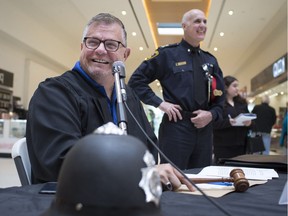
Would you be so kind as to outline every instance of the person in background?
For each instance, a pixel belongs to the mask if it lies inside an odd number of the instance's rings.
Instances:
[[[40,183],[52,181],[57,181],[60,169],[66,154],[77,141],[86,135],[91,134],[94,130],[107,123],[112,122],[118,126],[117,111],[116,113],[117,101],[116,92],[114,84],[114,77],[112,73],[112,66],[115,61],[125,61],[128,57],[131,49],[127,47],[127,34],[122,21],[110,14],[106,13],[100,13],[90,20],[84,30],[81,45],[80,60],[76,62],[73,68],[59,76],[47,79],[38,86],[30,102],[28,111],[26,135],[28,150],[32,168],[33,183]],[[127,104],[137,120],[152,140],[157,143],[157,139],[150,126],[140,101],[130,88],[127,86],[126,90],[127,96]],[[186,182],[188,187],[193,191],[193,186],[180,175],[180,173],[169,164],[165,164],[156,166],[164,184],[171,184],[175,188],[179,187],[179,184]],[[151,152],[155,152],[154,147],[147,139],[130,114],[127,111],[127,133],[139,139],[145,144]]]
[[[268,96],[263,96],[262,99],[262,103],[253,107],[252,113],[255,113],[258,117],[254,120],[255,124],[253,124],[253,130],[254,132],[262,135],[262,139],[265,147],[265,151],[261,153],[268,156],[270,152],[271,140],[271,133],[273,125],[276,123],[276,112],[274,108],[270,106],[269,107],[270,100]]]
[[[161,124],[159,130],[159,146],[163,153],[174,163],[181,169],[185,169],[209,166],[212,161],[212,121],[221,119],[222,107],[225,99],[223,94],[224,88],[222,72],[215,57],[209,53],[200,49],[200,42],[204,40],[207,29],[207,20],[203,11],[197,9],[193,9],[184,14],[182,20],[182,27],[184,31],[184,36],[180,43],[159,47],[153,55],[142,63],[131,76],[128,85],[134,89],[136,93],[143,102],[158,108],[164,112]],[[148,85],[155,80],[159,80],[163,90],[163,96],[164,100],[157,96]],[[161,163],[168,162],[161,156]],[[215,89],[212,89],[212,81],[215,85]]]
[[[288,133],[287,128],[288,114],[287,110],[286,113],[283,119],[282,128],[279,142],[280,146],[280,147],[285,149],[286,148],[285,154],[286,153],[287,155],[287,131]]]
[[[248,132],[251,124],[251,120],[245,121],[243,126],[232,126],[235,122],[234,118],[242,113],[248,113],[248,106],[246,99],[245,99],[239,95],[239,82],[235,77],[231,76],[225,76],[224,78],[226,98],[223,111],[223,119],[213,122],[213,138],[214,156],[214,160],[217,165],[219,163],[219,159],[224,158],[229,158],[245,154],[246,152],[246,141]]]

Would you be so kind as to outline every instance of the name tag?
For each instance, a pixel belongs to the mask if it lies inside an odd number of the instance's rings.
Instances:
[[[182,66],[187,64],[187,62],[185,61],[181,61],[183,62],[178,62],[177,61],[176,66]]]

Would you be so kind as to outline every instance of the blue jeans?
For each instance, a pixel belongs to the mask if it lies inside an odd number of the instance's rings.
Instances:
[[[262,135],[262,139],[265,147],[265,151],[261,153],[264,155],[269,155],[270,151],[271,141],[271,137],[270,133],[261,133],[263,132],[259,133]]]

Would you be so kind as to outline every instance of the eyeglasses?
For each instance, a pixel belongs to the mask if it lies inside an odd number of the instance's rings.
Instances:
[[[113,39],[105,40],[100,40],[96,38],[92,37],[85,37],[84,40],[85,46],[89,49],[95,50],[99,47],[101,43],[103,43],[106,51],[112,52],[116,52],[119,48],[120,43],[123,47],[125,47],[120,41],[112,40]]]

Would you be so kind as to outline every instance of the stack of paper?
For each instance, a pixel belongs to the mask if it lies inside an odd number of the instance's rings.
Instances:
[[[269,180],[273,178],[279,178],[278,173],[273,169],[254,168],[244,167],[213,166],[209,166],[204,168],[197,174],[186,174],[188,178],[218,178],[225,178],[230,177],[230,172],[234,169],[242,169],[245,175],[245,178],[248,180],[250,187],[256,185],[265,184]],[[223,182],[215,183],[201,183],[196,185],[203,191],[201,192],[197,190],[193,192],[189,191],[186,185],[183,184],[178,190],[179,193],[185,193],[195,195],[202,195],[204,192],[207,196],[216,197],[220,197],[232,192],[235,191],[234,185],[231,183],[227,183]]]
[[[251,180],[270,180],[273,178],[279,178],[279,176],[277,172],[273,169],[259,168],[239,167],[218,166],[217,166],[210,166],[203,168],[201,172],[197,175],[224,177],[229,177],[232,170],[233,169],[238,168],[242,169],[245,175],[245,178]]]
[[[240,114],[236,117],[234,119],[236,122],[232,125],[235,126],[244,126],[243,122],[250,120],[256,119],[257,117],[257,115],[252,113],[242,113]]]

